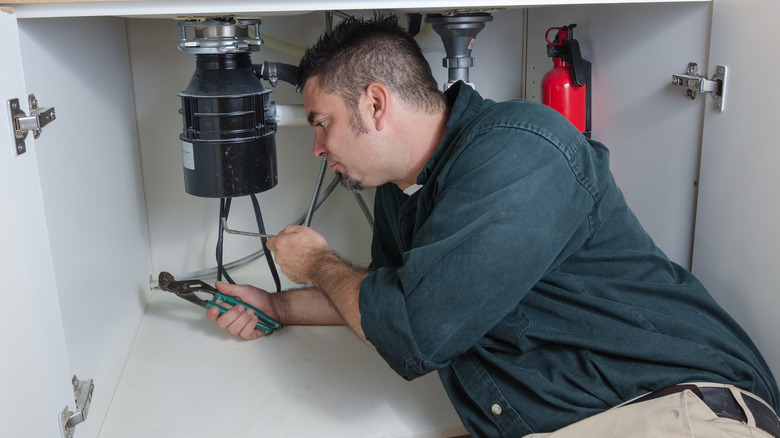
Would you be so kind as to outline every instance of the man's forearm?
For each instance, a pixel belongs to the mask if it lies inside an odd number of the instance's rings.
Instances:
[[[370,271],[355,267],[343,260],[334,252],[328,249],[320,251],[316,254],[316,262],[312,264],[309,275],[313,284],[321,290],[349,328],[356,333],[358,337],[367,342],[361,326],[361,318],[359,308],[359,295],[361,282],[367,277]]]
[[[283,324],[288,325],[345,325],[344,321],[339,313],[320,289],[313,287],[307,287],[305,288],[291,289],[275,294],[275,306]]]
[[[282,232],[267,240],[267,246],[275,255],[275,260],[285,275],[292,281],[299,284],[310,284],[318,288],[346,325],[356,333],[361,339],[366,340],[362,329],[358,301],[361,281],[368,275],[368,271],[350,265],[329,248],[325,240],[320,234],[308,227],[289,224]],[[309,297],[316,299],[316,295]]]

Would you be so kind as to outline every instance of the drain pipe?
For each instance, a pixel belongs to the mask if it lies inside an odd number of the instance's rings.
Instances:
[[[426,23],[432,24],[433,30],[440,35],[447,55],[443,60],[443,66],[448,69],[448,82],[444,86],[444,91],[460,80],[473,87],[475,86],[469,82],[469,68],[475,64],[471,54],[476,35],[485,27],[485,23],[492,21],[492,14],[485,12],[472,13],[434,14],[428,14],[425,19]]]

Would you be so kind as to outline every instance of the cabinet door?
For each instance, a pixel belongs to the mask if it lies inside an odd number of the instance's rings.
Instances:
[[[2,291],[4,298],[3,314],[0,321],[0,412],[4,412],[3,436],[60,437],[59,413],[67,406],[72,410],[74,402],[59,303],[54,277],[34,144],[31,134],[26,140],[27,152],[17,156],[7,103],[8,99],[18,98],[24,111],[28,112],[27,96],[23,78],[17,23],[14,15],[0,10],[0,59],[4,60],[0,75],[0,99],[4,108],[0,125],[0,247],[2,251],[0,273],[3,283]]]
[[[712,101],[707,97],[693,263],[693,271],[705,284],[714,296],[750,334],[769,363],[776,377],[780,377],[780,344],[777,340],[780,324],[777,312],[780,307],[780,269],[776,264],[780,242],[780,195],[778,191],[780,180],[777,164],[780,160],[780,151],[776,131],[780,115],[771,80],[780,69],[780,59],[772,49],[772,39],[767,32],[775,27],[775,19],[780,13],[780,3],[775,0],[713,0],[713,19],[708,74],[712,76],[717,65],[726,65],[728,69],[726,111],[721,113],[712,110]]]
[[[81,379],[94,379],[95,387],[88,420],[79,426],[77,438],[96,437],[130,351],[147,303],[151,265],[141,170],[125,22],[114,17],[18,19],[23,72],[27,89],[36,95],[41,104],[55,106],[58,119],[48,126],[34,145],[41,193],[46,215],[49,247],[54,273],[70,370]],[[172,172],[180,176],[181,169],[173,167]],[[175,91],[168,100],[176,102]]]

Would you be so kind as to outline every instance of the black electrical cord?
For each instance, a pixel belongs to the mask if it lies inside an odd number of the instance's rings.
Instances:
[[[268,238],[261,238],[262,247],[265,254],[265,257],[274,280],[277,292],[281,292],[281,282],[274,262],[271,253],[266,244]],[[266,233],[259,204],[255,194],[250,194],[255,214],[258,227],[258,232],[262,234]]]
[[[263,249],[237,260],[224,264],[224,269],[231,269],[243,266],[265,255]],[[217,266],[210,268],[186,273],[178,274],[175,277],[180,280],[187,280],[196,279],[201,277],[213,275],[218,272]],[[340,179],[338,176],[334,176],[328,186],[321,193],[317,200],[314,211],[316,212],[319,207],[328,199],[339,183]],[[299,225],[303,224],[308,213],[307,211],[292,223]],[[373,221],[369,213],[366,217],[373,228]],[[151,288],[157,287],[157,280],[151,281]]]
[[[219,225],[216,248],[217,275],[217,280],[220,281],[222,280],[222,276],[223,266],[222,262],[223,242],[223,235],[224,229],[221,220],[225,213],[225,198],[220,198],[219,213]]]
[[[228,219],[232,198],[220,198],[220,213],[219,228],[216,251],[217,271],[217,280],[222,281],[223,275],[228,283],[235,284],[235,282],[229,275],[223,264],[224,224],[223,226],[222,218]],[[281,291],[281,281],[272,257],[271,253],[266,244],[268,238],[261,238],[262,249],[269,266],[276,288],[277,293]],[[256,219],[259,233],[265,234],[266,233],[258,200],[254,194],[250,194]]]
[[[219,228],[216,251],[217,271],[217,280],[222,282],[222,277],[224,274],[225,280],[231,284],[236,284],[234,282],[223,265],[223,243],[224,229],[222,221],[222,217],[227,218],[229,214],[232,198],[220,198],[220,205]]]

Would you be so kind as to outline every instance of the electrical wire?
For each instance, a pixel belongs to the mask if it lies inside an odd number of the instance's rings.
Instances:
[[[315,204],[321,188],[324,176],[325,170],[327,166],[327,156],[323,156],[317,179],[310,204],[305,217],[303,224],[304,226],[309,227],[311,222]]]
[[[276,287],[277,292],[281,292],[281,282],[274,262],[271,256],[271,252],[267,247],[267,238],[263,237],[261,240],[262,249],[264,253]],[[250,194],[258,227],[258,233],[265,234],[266,232],[259,204],[255,194]]]
[[[233,261],[224,265],[224,270],[231,270],[246,265],[259,258],[265,256],[264,250],[261,250],[244,257]],[[218,272],[218,266],[176,275],[174,276],[179,280],[187,280],[212,276]],[[335,188],[338,184],[339,180],[338,176],[335,176],[326,188],[322,192],[318,198],[314,211],[316,211],[327,199],[332,193]],[[305,220],[306,212],[295,221],[291,222],[297,225],[301,225]],[[155,277],[150,283],[150,288],[157,288],[157,280]]]
[[[223,258],[224,227],[221,219],[228,217],[232,199],[230,198],[220,198],[219,227],[216,250],[217,272],[217,280],[222,281],[223,274],[226,280],[226,281],[232,284],[236,284],[229,275],[222,262]]]
[[[374,221],[371,213],[360,192],[356,191],[355,190],[354,195],[358,203],[358,204],[367,220],[372,230],[374,229]]]

